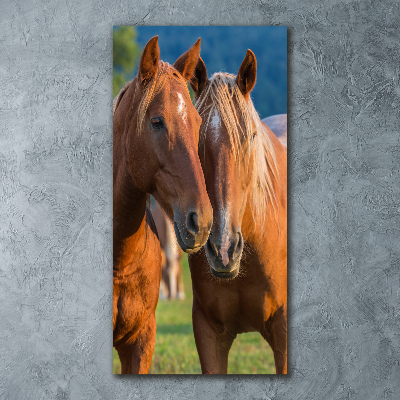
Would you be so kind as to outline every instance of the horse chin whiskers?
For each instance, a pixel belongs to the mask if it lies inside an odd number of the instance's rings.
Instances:
[[[208,279],[207,280],[207,281],[216,283],[221,284],[233,284],[237,282],[242,279],[246,276],[244,269],[241,264],[237,267],[238,272],[236,276],[224,278],[217,277],[212,273],[211,269],[212,267],[209,268],[208,271],[204,271],[203,274],[204,278]]]
[[[205,270],[203,275],[208,277],[210,281],[218,282],[220,284],[225,282],[232,283],[236,282],[245,276],[246,274],[243,267],[244,267],[241,261],[243,257],[239,257],[241,258],[236,262],[235,267],[228,272],[222,272],[215,270],[209,263],[209,269]],[[229,275],[236,272],[236,275],[230,277]],[[216,277],[215,273],[221,275]]]
[[[243,260],[243,261],[247,259],[247,257],[251,256],[251,255],[254,251],[252,247],[245,242],[243,247],[241,260]]]

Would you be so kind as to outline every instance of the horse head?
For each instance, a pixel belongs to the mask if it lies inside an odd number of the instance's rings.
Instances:
[[[115,118],[116,124],[120,124],[125,136],[122,141],[128,169],[136,187],[154,197],[174,222],[174,227],[179,244],[184,251],[191,252],[199,250],[205,243],[208,237],[212,222],[212,209],[207,193],[203,174],[198,155],[199,132],[201,119],[192,103],[187,86],[187,81],[191,79],[199,58],[200,39],[186,52],[179,57],[173,66],[159,60],[158,36],[149,40],[144,49],[140,61],[138,75],[120,94],[116,100],[115,113],[120,113],[121,118]]]
[[[256,59],[252,51],[248,50],[236,76],[224,73],[216,73],[208,80],[205,64],[200,57],[197,65],[194,77],[191,82],[196,98],[196,107],[203,120],[200,136],[199,154],[205,177],[208,192],[213,209],[213,224],[209,238],[205,246],[206,255],[213,275],[219,278],[235,278],[238,274],[244,246],[243,231],[245,213],[251,193],[257,183],[254,178],[255,171],[257,167],[254,161],[258,151],[257,134],[260,122],[250,98],[250,92],[255,85],[257,68]]]

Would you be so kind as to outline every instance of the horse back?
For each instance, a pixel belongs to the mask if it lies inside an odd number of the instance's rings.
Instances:
[[[262,119],[262,122],[269,127],[282,144],[286,147],[287,147],[287,114],[276,114],[278,115],[273,115],[269,117]]]

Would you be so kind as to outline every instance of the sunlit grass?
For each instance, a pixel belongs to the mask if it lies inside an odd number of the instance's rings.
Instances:
[[[194,339],[191,315],[192,302],[191,279],[186,255],[183,262],[183,276],[186,296],[186,300],[159,301],[156,312],[157,328],[156,343],[149,374],[200,374],[201,370]],[[273,354],[269,346],[258,333],[247,333],[238,336],[234,342],[229,355],[228,374],[275,374]],[[120,365],[117,353],[114,348],[113,363],[113,373],[120,373]]]

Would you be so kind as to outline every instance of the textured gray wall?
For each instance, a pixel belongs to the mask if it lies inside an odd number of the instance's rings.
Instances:
[[[398,2],[340,1],[258,1],[229,0],[200,2],[196,0],[122,1],[99,0],[30,2],[19,0],[0,3],[0,178],[0,327],[1,331],[0,390],[1,398],[112,399],[318,399],[396,399],[400,397],[399,247],[400,208],[399,201],[400,11]],[[290,311],[289,376],[187,377],[112,377],[111,171],[112,135],[112,24],[179,24],[261,25],[280,24],[289,26],[289,89],[290,209],[289,268]]]

